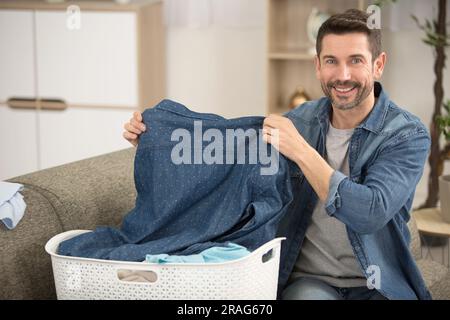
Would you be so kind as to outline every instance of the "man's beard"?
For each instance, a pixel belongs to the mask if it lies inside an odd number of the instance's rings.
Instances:
[[[322,89],[325,95],[329,98],[332,103],[332,105],[338,109],[343,110],[348,110],[356,107],[360,105],[362,101],[363,101],[371,94],[374,85],[373,81],[370,86],[363,86],[361,83],[353,81],[346,81],[342,82],[338,81],[331,82],[331,81],[326,84],[321,82]],[[357,92],[355,97],[353,101],[345,102],[341,102],[340,100],[333,98],[333,94],[332,91],[334,86],[339,86],[354,87]]]

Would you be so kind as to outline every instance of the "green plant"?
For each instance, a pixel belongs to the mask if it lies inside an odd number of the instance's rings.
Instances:
[[[437,0],[438,4],[438,8],[437,17],[432,20],[427,19],[422,24],[417,17],[411,14],[411,16],[421,30],[426,34],[422,40],[425,44],[433,48],[435,57],[434,66],[435,80],[433,89],[435,98],[433,115],[430,127],[431,143],[430,154],[428,160],[430,171],[428,183],[428,193],[427,198],[420,208],[436,207],[439,199],[439,176],[443,174],[444,161],[450,159],[450,99],[444,104],[443,73],[445,66],[446,54],[445,49],[450,46],[450,37],[447,32],[447,28],[448,24],[446,20],[447,0]],[[380,6],[387,4],[397,2],[397,0],[378,0],[373,3]],[[443,134],[446,139],[445,145],[441,148],[440,138]],[[445,112],[444,116],[442,113],[443,109]]]
[[[397,2],[397,0],[377,0],[376,2],[375,0],[373,4],[378,6],[381,7],[386,4],[393,3]]]
[[[424,24],[420,23],[419,19],[415,15],[411,15],[412,19],[415,21],[419,28],[425,32],[425,38],[422,39],[423,42],[433,47],[447,47],[450,45],[449,40],[450,42],[450,35],[440,33],[438,21],[433,21],[426,19]]]
[[[436,121],[439,128],[440,133],[444,135],[446,139],[446,144],[450,143],[450,100],[446,100],[448,101],[442,105],[444,109],[446,114],[445,115],[441,115],[436,118]]]
[[[447,33],[446,8],[447,4],[447,0],[438,0],[438,7],[437,18],[432,21],[427,19],[422,24],[417,17],[413,15],[411,16],[421,30],[424,32],[425,36],[422,40],[425,44],[433,48],[435,60],[434,64],[435,82],[433,87],[435,100],[432,121],[430,125],[431,144],[430,153],[428,161],[430,167],[430,171],[428,183],[428,193],[427,198],[421,208],[436,207],[439,199],[439,184],[438,180],[443,172],[445,160],[449,159],[450,155],[450,122],[449,101],[444,104],[443,71],[445,67],[446,54],[445,49],[450,46],[450,37]],[[446,138],[446,144],[441,148],[440,137],[442,133]],[[443,109],[447,114],[442,115]]]

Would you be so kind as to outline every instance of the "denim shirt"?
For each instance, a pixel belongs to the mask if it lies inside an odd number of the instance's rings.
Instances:
[[[349,146],[349,156],[350,176],[335,170],[331,178],[329,192],[325,204],[326,213],[346,224],[347,233],[355,255],[365,276],[379,292],[389,299],[432,299],[409,249],[410,234],[407,226],[416,186],[423,172],[423,167],[428,155],[430,140],[427,129],[418,118],[394,104],[383,90],[380,83],[375,82],[375,95],[378,99],[370,114],[354,131]],[[291,273],[300,250],[314,208],[318,197],[298,167],[291,170],[291,177],[294,199],[287,214],[281,223],[278,234],[288,238],[283,244],[279,283],[279,294],[286,284]],[[304,139],[324,157],[325,151],[325,139],[332,110],[328,97],[308,102],[285,114],[291,120]]]
[[[293,197],[291,190],[289,168],[290,161],[280,155],[277,169],[271,174],[261,174],[268,165],[264,158],[250,160],[256,150],[249,147],[258,143],[259,149],[274,149],[263,141],[261,134],[264,117],[245,117],[227,120],[219,115],[193,112],[181,104],[168,100],[163,100],[158,105],[143,112],[143,121],[150,129],[141,135],[134,162],[134,175],[137,194],[136,205],[125,217],[120,229],[100,226],[93,231],[62,242],[59,247],[59,254],[72,256],[123,261],[143,261],[148,254],[192,255],[215,246],[222,246],[229,242],[241,245],[252,251],[275,237],[280,219],[284,216]],[[216,156],[215,161],[207,160],[208,150]],[[188,142],[182,153],[177,147],[182,142]],[[178,162],[180,153],[186,156],[183,163]],[[211,145],[218,146],[212,152]],[[239,138],[230,134],[237,133]]]

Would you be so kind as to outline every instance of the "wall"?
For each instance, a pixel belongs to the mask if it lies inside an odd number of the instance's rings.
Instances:
[[[229,29],[217,27],[210,27],[202,29],[179,28],[168,30],[168,97],[188,105],[194,110],[200,112],[212,112],[228,117],[234,117],[248,115],[263,115],[265,111],[264,100],[265,66],[264,54],[265,50],[264,41],[265,34],[263,29]]]
[[[168,88],[168,97],[187,105],[194,110],[200,112],[212,112],[227,117],[235,117],[249,115],[265,115],[265,109],[265,31],[264,27],[265,19],[265,1],[257,0],[247,0],[242,16],[251,21],[250,25],[244,21],[234,21],[233,25],[224,23],[227,17],[221,17],[206,24],[202,18],[199,24],[168,24],[168,31],[167,46],[168,58],[167,64]],[[223,0],[215,1],[222,13],[227,3]],[[233,6],[239,5],[236,1]]]

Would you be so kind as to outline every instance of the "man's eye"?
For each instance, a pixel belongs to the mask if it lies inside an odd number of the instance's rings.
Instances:
[[[363,61],[359,58],[353,58],[352,61],[353,64],[357,64],[362,62]]]
[[[327,64],[333,64],[336,62],[332,59],[328,59],[324,62]]]

